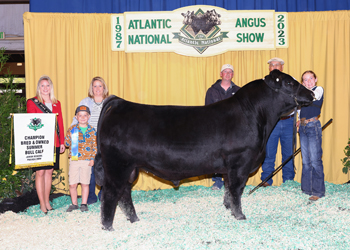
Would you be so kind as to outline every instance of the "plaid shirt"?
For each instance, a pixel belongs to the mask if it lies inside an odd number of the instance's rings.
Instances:
[[[78,145],[78,159],[81,160],[94,160],[95,157],[97,152],[96,135],[96,130],[92,127],[89,124],[86,131],[84,135],[78,125],[78,124],[71,126],[68,130],[65,139],[65,146],[69,148],[70,150],[69,154],[69,158],[71,158],[71,143],[72,145],[71,136],[72,136],[71,132],[73,128],[77,128],[79,130]]]

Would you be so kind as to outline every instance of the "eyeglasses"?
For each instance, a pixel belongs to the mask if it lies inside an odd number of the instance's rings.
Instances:
[[[279,63],[275,63],[277,64],[270,63],[270,66],[273,67],[277,66],[281,66],[281,64]]]

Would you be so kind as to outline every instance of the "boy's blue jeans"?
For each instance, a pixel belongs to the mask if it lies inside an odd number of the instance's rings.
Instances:
[[[316,196],[321,197],[325,196],[325,190],[324,175],[322,157],[322,128],[319,120],[310,122],[304,126],[300,126],[299,129],[302,158],[302,165],[303,165],[301,181],[301,188],[303,192],[307,194]]]

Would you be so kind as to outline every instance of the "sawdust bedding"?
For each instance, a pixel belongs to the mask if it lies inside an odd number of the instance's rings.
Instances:
[[[307,195],[301,193],[300,183],[289,181],[278,187],[260,188],[252,194],[248,195],[253,186],[246,186],[242,198],[242,209],[248,220],[238,222],[223,205],[223,190],[214,191],[207,187],[181,187],[177,190],[173,189],[150,191],[133,191],[132,195],[136,210],[140,221],[131,224],[117,207],[113,226],[116,231],[108,232],[101,229],[100,216],[100,202],[90,205],[88,212],[74,211],[70,213],[65,212],[70,202],[69,196],[62,196],[53,200],[54,210],[45,215],[40,210],[39,205],[30,206],[25,212],[15,213],[10,211],[0,214],[0,249],[164,249],[349,249],[350,243],[350,203],[349,198],[350,184],[338,185],[326,183],[326,197],[314,202],[309,201]]]

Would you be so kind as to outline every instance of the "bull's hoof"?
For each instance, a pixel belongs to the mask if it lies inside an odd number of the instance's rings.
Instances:
[[[246,216],[244,214],[238,215],[231,214],[238,220],[246,220]]]
[[[225,202],[223,203],[226,209],[231,209],[230,204],[229,202]]]
[[[137,216],[136,216],[132,218],[128,218],[128,220],[132,223],[136,222],[140,220]]]
[[[114,230],[113,226],[102,226],[102,229],[108,231],[114,231]]]

